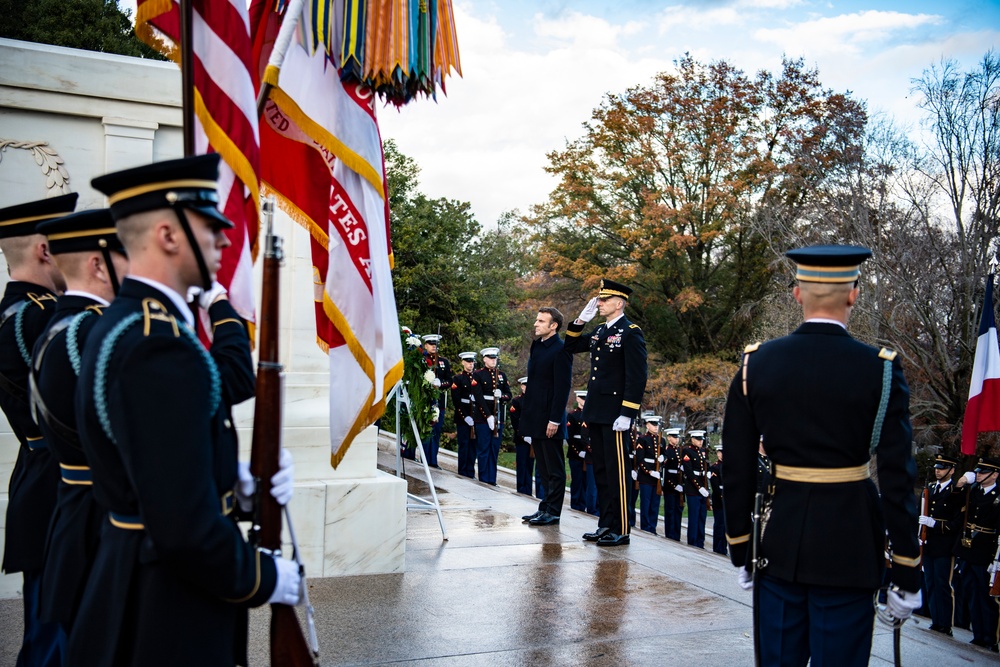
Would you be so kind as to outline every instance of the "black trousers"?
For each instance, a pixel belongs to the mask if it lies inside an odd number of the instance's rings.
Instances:
[[[548,438],[533,438],[532,442],[538,474],[546,493],[539,504],[539,511],[555,516],[560,516],[565,494],[566,478],[564,452],[562,439]]]
[[[628,451],[631,445],[631,431],[614,431],[611,424],[588,424],[594,461],[594,470],[598,493],[599,511],[599,527],[608,527],[613,534],[626,535],[630,533],[628,514],[629,487],[633,484],[627,467]]]

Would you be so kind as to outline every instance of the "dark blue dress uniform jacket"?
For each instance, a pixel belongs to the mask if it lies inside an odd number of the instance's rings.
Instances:
[[[806,322],[789,336],[773,340],[744,355],[747,373],[747,396],[743,390],[743,368],[738,371],[729,390],[723,433],[726,455],[723,462],[725,516],[732,563],[738,566],[746,565],[750,548],[751,518],[757,482],[757,456],[760,436],[774,465],[814,468],[849,468],[867,464],[883,383],[883,363],[880,350],[857,341],[835,323]],[[769,560],[765,574],[788,582],[838,587],[878,588],[882,583],[886,529],[893,554],[892,581],[906,591],[920,590],[920,561],[917,534],[917,504],[914,489],[916,469],[912,455],[908,389],[898,357],[891,362],[890,394],[877,450],[879,490],[871,479],[839,483],[796,482],[776,479],[771,515],[763,530],[762,555]]]
[[[43,441],[41,432],[31,417],[28,399],[28,379],[30,356],[36,342],[56,310],[55,295],[45,287],[22,281],[10,281],[0,302],[0,313],[5,313],[13,306],[26,303],[18,324],[16,316],[9,317],[0,329],[0,375],[6,378],[0,391],[0,405],[19,443],[19,449],[10,480],[6,524],[5,547],[2,568],[4,572],[40,572],[43,566],[46,535],[55,508],[59,474],[58,464],[47,448],[29,449],[29,441],[35,446]]]
[[[183,316],[164,293],[139,281],[125,279],[120,294],[93,329],[85,352],[76,401],[81,436],[94,478],[93,491],[98,502],[116,516],[133,517],[140,529],[129,529],[129,520],[104,525],[96,558],[69,644],[68,664],[107,665],[223,665],[246,664],[246,607],[266,603],[276,584],[275,562],[246,543],[230,511],[237,475],[237,439],[229,407],[253,393],[253,371],[245,325],[224,301],[212,306],[214,337],[212,352],[222,381],[213,383],[206,351],[183,331]],[[106,434],[97,410],[104,407],[95,398],[99,354],[119,325],[136,312],[141,317],[119,337],[106,367],[107,416],[114,443]],[[233,317],[219,317],[219,308],[229,308]],[[221,397],[212,393],[221,386]]]
[[[94,500],[87,474],[88,463],[79,440],[74,401],[77,378],[69,347],[77,360],[91,329],[99,318],[103,308],[99,302],[81,295],[67,295],[60,298],[52,321],[36,345],[33,357],[35,399],[45,406],[36,408],[36,417],[51,453],[61,465],[70,466],[58,487],[56,509],[49,529],[40,599],[41,618],[46,621],[57,621],[67,628],[72,624],[95,553],[102,523],[107,517]],[[87,312],[74,324],[76,315]]]
[[[589,334],[582,334],[584,324],[569,323],[564,348],[572,354],[590,350],[591,356],[587,398],[583,410],[583,419],[590,424],[611,424],[620,416],[634,418],[638,413],[645,388],[647,377],[646,345],[641,328],[622,316],[610,327],[605,323],[598,326]]]
[[[931,482],[928,486],[929,491],[928,504],[928,515],[936,520],[934,528],[926,527],[926,541],[923,551],[924,557],[939,558],[950,558],[953,554],[961,527],[962,512],[965,502],[965,494],[968,488],[957,489],[955,479],[952,479],[946,488],[940,491],[936,491],[937,482]]]
[[[527,369],[528,385],[524,396],[520,426],[520,434],[537,440],[546,438],[546,431],[550,421],[559,425],[559,429],[554,437],[561,440],[565,437],[566,407],[572,380],[572,355],[565,350],[563,340],[556,334],[545,340],[535,340],[532,344]]]
[[[966,522],[964,513],[952,521],[952,527],[958,534],[958,540],[954,550],[955,555],[973,565],[987,566],[994,561],[998,543],[998,531],[1000,531],[1000,485],[995,485],[987,494],[980,484],[976,483],[959,490],[960,494],[968,493],[968,502],[967,506],[968,518]],[[963,542],[964,537],[969,542]]]

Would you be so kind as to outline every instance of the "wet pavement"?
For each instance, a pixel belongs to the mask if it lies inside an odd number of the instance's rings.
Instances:
[[[581,534],[596,527],[595,517],[565,509],[560,525],[538,528],[521,523],[520,516],[534,512],[537,500],[436,469],[433,474],[443,509],[449,540],[444,542],[433,511],[410,511],[407,518],[406,571],[402,573],[311,580],[310,593],[316,612],[322,665],[440,665],[444,667],[682,665],[739,667],[753,664],[750,594],[738,588],[734,569],[723,556],[634,531],[631,546],[604,549],[582,541]],[[903,626],[902,662],[906,667],[997,664],[995,655],[966,645],[972,634],[958,629],[954,640],[929,632],[926,619]],[[13,664],[20,632],[20,600],[0,601],[0,665]],[[251,665],[267,665],[267,608],[251,612]],[[871,665],[892,665],[892,632],[877,624]],[[411,492],[426,494],[426,484],[410,479]],[[380,466],[392,466],[392,458],[380,451]],[[410,462],[407,474],[423,473]]]

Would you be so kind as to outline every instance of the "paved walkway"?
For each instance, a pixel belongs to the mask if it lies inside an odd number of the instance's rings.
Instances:
[[[520,516],[535,511],[536,501],[501,487],[492,487],[442,471],[432,471],[445,513],[449,540],[443,543],[434,512],[411,511],[407,518],[406,573],[311,580],[310,592],[317,613],[323,665],[397,665],[458,667],[691,665],[736,667],[753,664],[750,594],[739,589],[733,567],[721,556],[646,534],[634,533],[630,547],[600,548],[579,538],[596,525],[593,516],[565,509],[560,525],[536,529],[521,523]],[[957,630],[955,640],[930,632],[925,618],[904,626],[901,663],[907,667],[998,664],[995,655],[967,645],[972,634]],[[20,628],[20,601],[4,601],[0,603],[0,665],[13,665]],[[252,612],[251,665],[267,665],[267,609]],[[877,623],[871,665],[892,665],[892,633]],[[410,478],[411,491],[425,494],[426,484]],[[392,467],[392,457],[380,451],[380,465]],[[407,474],[420,471],[410,462]]]

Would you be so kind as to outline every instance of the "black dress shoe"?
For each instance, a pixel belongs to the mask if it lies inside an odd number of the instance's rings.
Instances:
[[[540,511],[536,511],[535,513],[528,515],[522,516],[522,521],[527,523],[543,514],[544,513]]]
[[[546,526],[560,523],[559,522],[561,517],[545,513],[541,513],[540,515],[530,520],[528,524],[535,526]]]
[[[944,634],[950,637],[953,636],[953,632],[951,628],[946,626],[933,624],[930,626],[930,630]]]
[[[630,544],[630,535],[619,535],[609,531],[597,540],[597,546],[621,546]]]
[[[596,531],[584,534],[583,539],[587,541],[597,542],[601,537],[610,531],[610,528],[604,527],[599,527]]]
[[[995,644],[991,644],[988,640],[984,640],[973,639],[969,643],[973,645],[988,649],[994,652],[998,652],[998,646]]]

